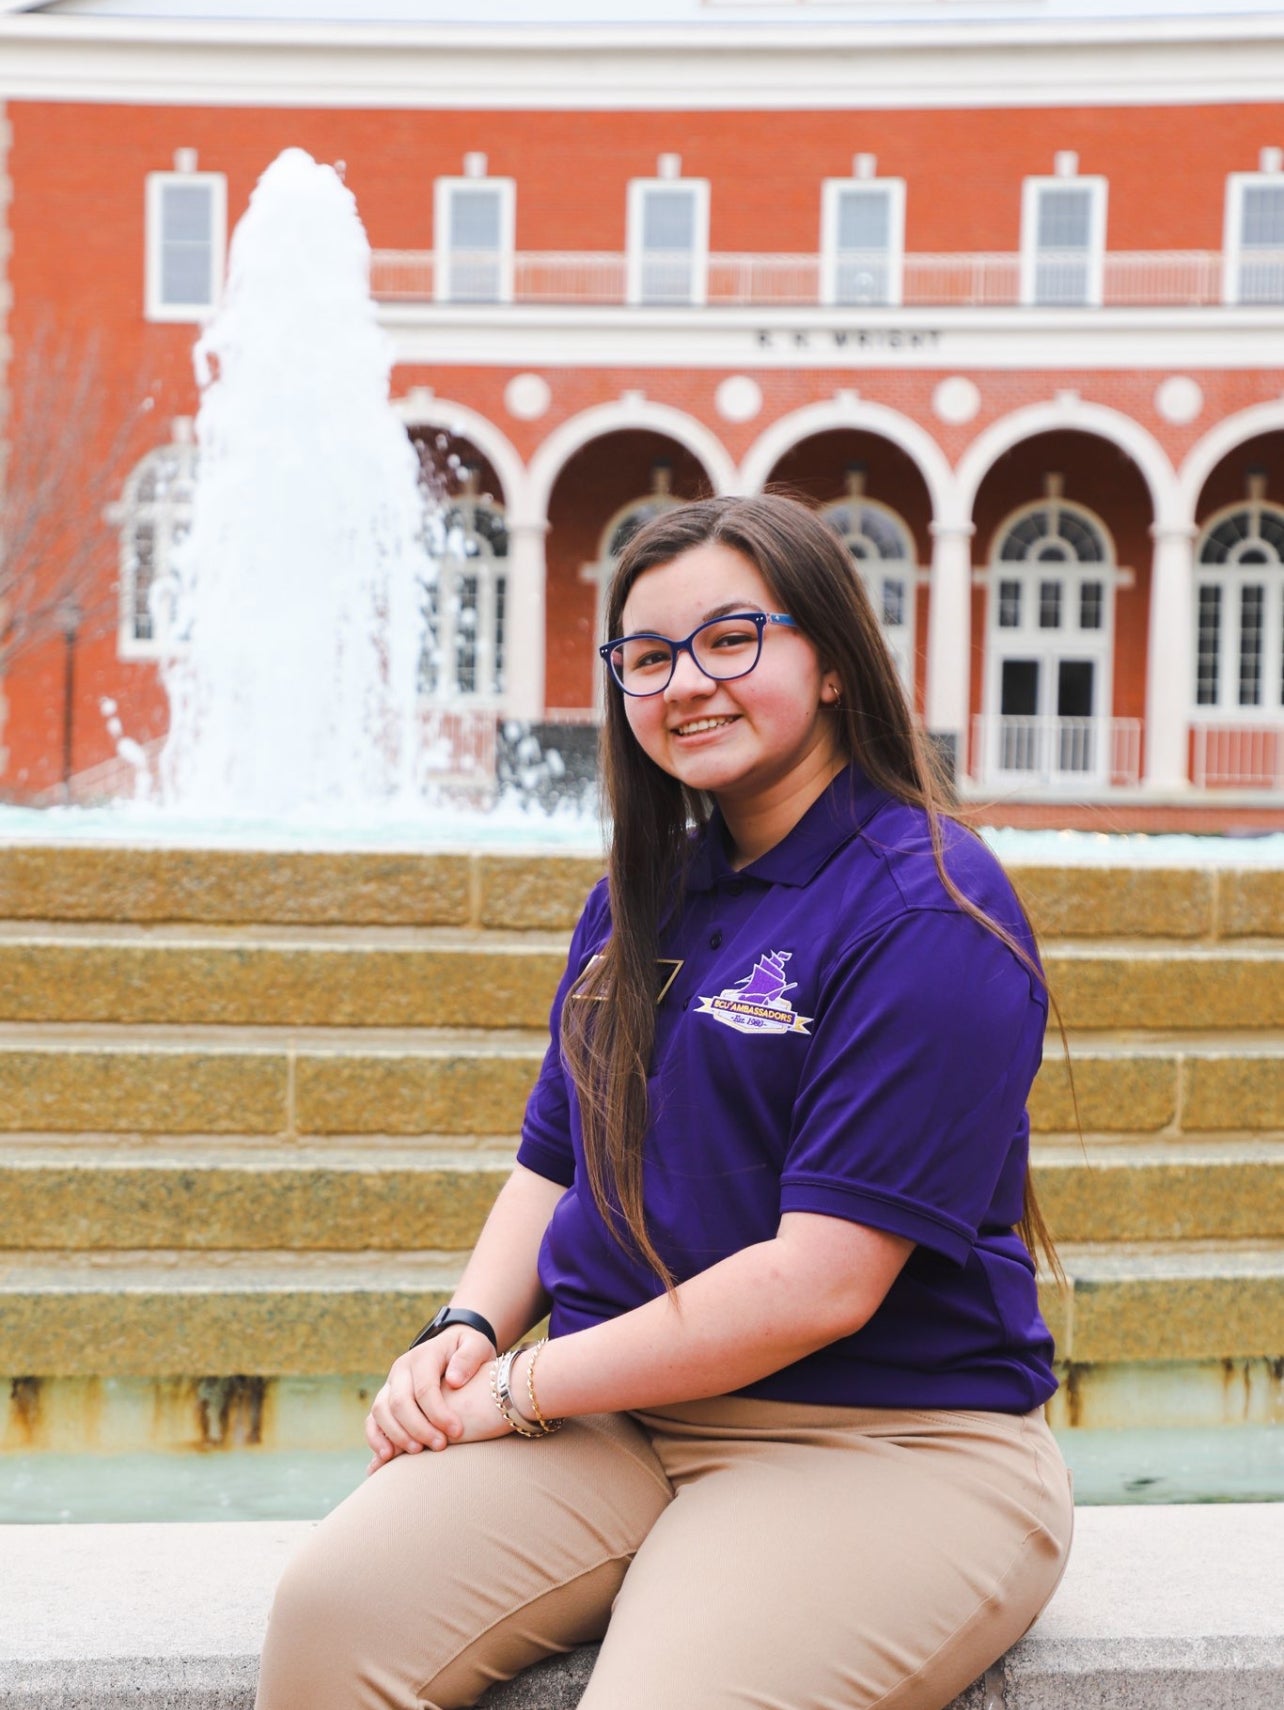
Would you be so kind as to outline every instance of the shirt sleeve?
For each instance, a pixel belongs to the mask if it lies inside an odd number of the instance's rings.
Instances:
[[[605,879],[591,892],[572,937],[566,966],[552,1004],[549,1021],[550,1041],[535,1085],[527,1101],[516,1162],[560,1185],[568,1188],[574,1180],[575,1164],[571,1129],[570,1088],[560,1049],[561,1013],[568,991],[606,935],[607,889]]]
[[[1041,1056],[1047,1000],[1040,984],[1001,939],[960,911],[920,908],[839,953],[822,982],[813,1036],[798,1093],[781,1183],[781,1210],[831,1215],[897,1233],[963,1264],[992,1205],[1016,1144],[1023,1154],[1029,1130],[1024,1108]]]

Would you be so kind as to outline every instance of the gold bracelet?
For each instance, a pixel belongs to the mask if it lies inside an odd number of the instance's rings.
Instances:
[[[548,1338],[544,1337],[533,1347],[527,1373],[527,1388],[531,1411],[535,1420],[542,1429],[543,1434],[551,1434],[562,1427],[564,1422],[562,1418],[550,1420],[545,1418],[539,1406],[534,1385],[534,1371],[537,1358],[548,1342]]]
[[[490,1384],[492,1396],[501,1415],[512,1430],[524,1438],[535,1438],[550,1434],[550,1427],[543,1425],[533,1426],[523,1418],[513,1402],[510,1387],[511,1369],[514,1360],[521,1349],[512,1349],[504,1353],[491,1365]]]

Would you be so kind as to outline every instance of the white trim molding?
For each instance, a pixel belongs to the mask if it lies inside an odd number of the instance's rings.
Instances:
[[[1150,493],[1156,526],[1163,530],[1188,523],[1177,480],[1168,455],[1148,431],[1129,416],[1109,407],[1080,400],[1076,395],[1066,393],[1047,403],[1026,406],[992,423],[968,447],[957,465],[958,499],[963,519],[971,516],[980,485],[1000,456],[1021,442],[1046,432],[1075,431],[1106,439],[1125,452],[1142,473]]]
[[[546,518],[553,487],[573,453],[594,440],[614,432],[643,430],[661,434],[681,444],[700,462],[716,495],[741,492],[736,465],[717,436],[696,418],[673,407],[648,400],[640,394],[627,393],[617,401],[590,408],[561,423],[538,448],[529,465],[529,498],[534,516]]]
[[[527,472],[520,456],[506,435],[487,418],[471,407],[441,398],[428,389],[417,387],[392,400],[392,408],[408,430],[414,427],[428,427],[467,439],[485,455],[497,474],[502,490],[499,496],[510,528],[530,520],[531,513],[524,503],[527,485]]]
[[[866,110],[1112,106],[1276,102],[1284,82],[1284,30],[1277,16],[1128,20],[1058,18],[1054,29],[1038,23],[891,26],[847,23],[718,28],[527,26],[500,27],[303,24],[59,15],[0,18],[0,98],[198,105],[483,110],[851,111],[855,97]]]
[[[859,398],[855,393],[841,392],[832,399],[803,407],[775,420],[756,439],[740,463],[739,490],[748,494],[761,492],[777,462],[799,443],[826,432],[845,429],[866,431],[893,443],[911,459],[926,485],[934,520],[955,510],[955,476],[944,453],[932,435],[918,423],[887,406]]]
[[[1262,434],[1284,431],[1284,397],[1249,407],[1221,420],[1193,446],[1182,464],[1179,475],[1179,489],[1184,514],[1193,524],[1204,486],[1218,464],[1241,444]]]

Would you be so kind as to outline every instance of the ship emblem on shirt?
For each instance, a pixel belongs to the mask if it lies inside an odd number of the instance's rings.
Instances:
[[[699,997],[699,1014],[708,1014],[722,1024],[747,1034],[809,1033],[807,1023],[814,1018],[798,1014],[784,994],[796,988],[797,982],[787,982],[785,965],[791,958],[792,952],[772,950],[759,956],[751,973],[716,995]]]

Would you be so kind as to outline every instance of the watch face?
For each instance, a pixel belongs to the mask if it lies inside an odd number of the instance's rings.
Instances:
[[[450,1319],[450,1310],[449,1306],[442,1306],[431,1321],[430,1328],[434,1334],[440,1333],[447,1327]]]

